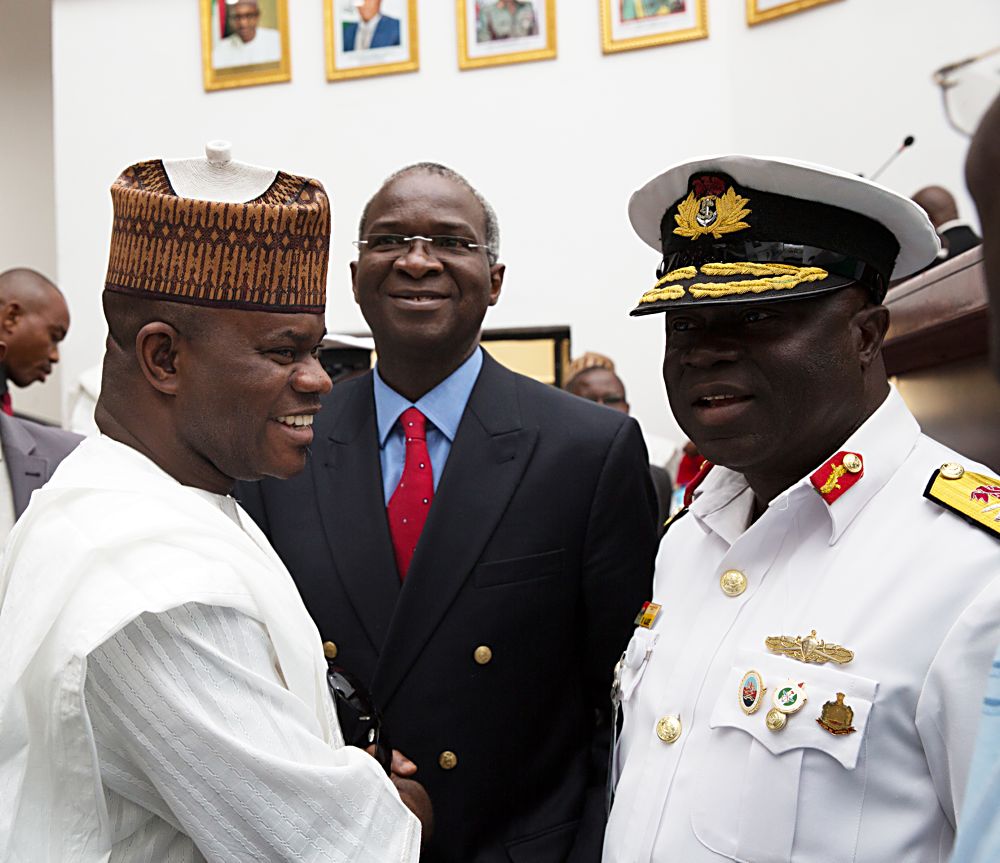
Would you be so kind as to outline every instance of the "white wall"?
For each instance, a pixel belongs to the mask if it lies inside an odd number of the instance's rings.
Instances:
[[[53,176],[53,134],[51,46],[50,42],[51,10],[49,3],[36,0],[0,0],[0,191],[0,272],[16,267],[30,267],[54,279],[56,274],[55,199]],[[16,411],[58,421],[60,404],[60,376],[58,366],[47,382],[12,393]]]
[[[653,281],[657,255],[633,236],[624,211],[630,191],[676,160],[707,152],[729,151],[789,155],[870,174],[908,133],[918,142],[882,179],[905,194],[933,181],[955,190],[966,215],[973,215],[960,173],[967,141],[948,129],[930,73],[936,67],[993,45],[1000,30],[1000,5],[994,0],[844,0],[750,30],[740,0],[710,0],[710,39],[605,57],[601,53],[597,0],[559,0],[559,60],[464,72],[456,68],[454,2],[420,0],[421,71],[413,74],[330,84],[325,81],[320,0],[291,0],[293,83],[206,94],[202,91],[198,3],[185,0],[53,0],[58,276],[73,306],[74,324],[66,350],[66,372],[76,372],[100,360],[104,330],[99,304],[112,213],[107,188],[122,167],[141,158],[198,155],[204,140],[221,137],[234,141],[236,158],[321,177],[332,196],[335,217],[328,317],[331,329],[351,331],[365,326],[350,297],[347,265],[359,211],[386,173],[421,158],[441,161],[465,173],[494,204],[500,216],[508,275],[501,303],[487,318],[488,326],[571,324],[575,350],[605,351],[618,361],[633,407],[652,431],[678,435],[666,408],[659,374],[662,318],[629,319],[626,312]]]

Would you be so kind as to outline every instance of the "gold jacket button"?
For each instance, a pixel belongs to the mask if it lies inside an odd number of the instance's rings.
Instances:
[[[330,660],[336,659],[338,652],[338,647],[333,641],[325,641],[323,644],[323,651],[326,658]]]
[[[965,471],[964,467],[960,464],[953,462],[949,462],[942,465],[940,469],[940,473],[943,478],[951,480],[955,480],[959,479],[964,475]]]
[[[860,456],[855,453],[846,453],[843,458],[843,466],[848,472],[853,474],[858,473],[863,469],[863,462]]]
[[[473,655],[476,663],[480,665],[486,665],[492,660],[493,654],[491,648],[485,645],[480,645],[475,650]]]
[[[720,578],[720,584],[721,588],[726,595],[730,597],[735,597],[740,595],[746,590],[748,582],[744,573],[735,569],[724,571]]]
[[[457,756],[454,752],[446,750],[441,753],[438,760],[440,767],[445,770],[452,770],[457,766],[458,760]]]
[[[677,715],[668,715],[659,719],[656,725],[656,732],[658,737],[666,743],[671,744],[675,742],[681,736],[682,730],[681,718]]]

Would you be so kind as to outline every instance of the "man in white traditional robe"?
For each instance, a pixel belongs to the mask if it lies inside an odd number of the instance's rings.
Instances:
[[[0,578],[0,861],[42,863],[194,863],[198,861],[417,861],[422,821],[429,822],[429,800],[400,757],[390,778],[366,752],[344,745],[328,690],[320,638],[285,568],[228,492],[236,478],[291,475],[302,468],[312,436],[311,419],[330,383],[315,357],[323,332],[330,215],[327,197],[319,182],[274,171],[250,204],[197,200],[198,189],[176,195],[179,180],[158,161],[131,166],[112,187],[115,218],[104,298],[109,334],[96,420],[102,434],[83,443],[36,495],[6,545]]]
[[[278,30],[259,26],[260,14],[259,4],[254,0],[229,0],[226,5],[228,21],[233,29],[232,33],[217,42],[213,51],[212,64],[215,69],[224,69],[279,62],[282,54],[281,35]]]

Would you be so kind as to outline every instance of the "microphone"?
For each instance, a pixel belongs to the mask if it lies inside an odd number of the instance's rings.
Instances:
[[[873,181],[877,179],[898,157],[903,151],[914,144],[915,140],[914,136],[908,135],[903,141],[899,148],[887,159],[869,179]],[[861,176],[864,177],[863,173]]]

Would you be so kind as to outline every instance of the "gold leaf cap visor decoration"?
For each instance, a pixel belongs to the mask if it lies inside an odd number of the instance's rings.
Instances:
[[[862,178],[822,166],[789,160],[730,155],[693,160],[673,166],[631,195],[629,217],[639,237],[662,255],[654,286],[642,296],[632,316],[650,314],[684,306],[801,298],[862,283],[880,303],[891,281],[912,274],[932,262],[941,246],[926,213],[906,197]]]
[[[290,313],[324,313],[331,224],[330,202],[320,181],[278,172],[271,186],[259,197],[246,203],[221,203],[177,196],[160,159],[135,164],[125,170],[111,187],[114,217],[105,290],[137,296],[212,307]]]

